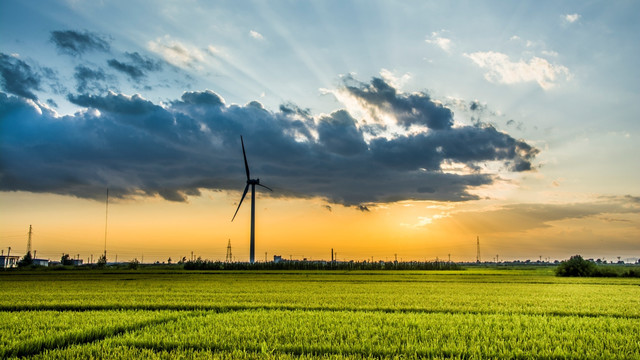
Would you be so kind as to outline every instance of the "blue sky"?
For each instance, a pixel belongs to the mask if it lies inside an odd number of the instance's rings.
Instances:
[[[2,55],[3,131],[2,190],[8,192],[53,193],[97,200],[106,185],[123,198],[158,196],[170,201],[185,201],[200,194],[200,189],[232,191],[234,166],[225,147],[241,133],[265,139],[255,140],[262,171],[273,178],[285,198],[320,198],[327,204],[371,208],[400,201],[448,201],[478,204],[476,209],[496,211],[529,204],[554,207],[550,212],[571,212],[581,205],[604,223],[615,217],[627,224],[620,251],[636,257],[639,228],[640,164],[635,158],[640,149],[640,71],[636,63],[640,55],[639,3],[632,1],[557,2],[547,1],[492,2],[466,1],[439,2],[407,1],[240,1],[230,2],[170,1],[3,1],[0,5],[0,51]],[[446,135],[434,121],[444,110]],[[196,171],[197,161],[210,162],[208,171]],[[223,115],[203,105],[211,106],[219,100]],[[163,172],[176,163],[181,163],[170,177]],[[141,133],[122,135],[131,124]],[[98,148],[101,130],[107,136],[103,148]],[[36,128],[22,125],[21,118],[30,118]],[[45,131],[58,140],[44,142]],[[360,184],[351,181],[354,176],[366,179]],[[145,165],[160,163],[164,171]],[[103,151],[113,155],[90,157]],[[281,158],[286,166],[268,159]],[[199,151],[221,152],[203,156]],[[162,126],[154,119],[166,117]]]

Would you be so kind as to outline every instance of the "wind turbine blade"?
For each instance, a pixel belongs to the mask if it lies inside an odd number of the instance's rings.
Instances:
[[[274,191],[272,189],[264,185],[260,184],[255,184],[257,185],[265,188],[271,191]]]
[[[246,156],[245,147],[244,149],[243,139],[241,135],[241,141],[243,153],[244,159],[245,168],[247,177],[247,180],[251,179],[250,178],[250,173]]]
[[[244,190],[243,195],[242,194],[241,200],[231,221],[233,222],[245,197],[247,193],[249,188],[249,184],[247,184]]]

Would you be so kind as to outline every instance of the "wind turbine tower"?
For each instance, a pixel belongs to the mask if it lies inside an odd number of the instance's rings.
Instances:
[[[251,187],[251,221],[250,244],[250,263],[254,264],[255,260],[255,186],[257,185],[265,188],[271,191],[273,191],[272,189],[266,186],[261,184],[259,179],[251,179],[250,172],[248,164],[245,150],[242,135],[241,140],[245,167],[247,178],[246,185],[242,196],[240,202],[232,219],[233,222],[243,201],[247,193],[250,185]]]

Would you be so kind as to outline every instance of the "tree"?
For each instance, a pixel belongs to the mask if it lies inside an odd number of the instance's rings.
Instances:
[[[127,264],[128,269],[132,269],[133,270],[138,269],[139,264],[140,264],[137,258],[136,258],[132,260]]]
[[[70,254],[63,254],[60,261],[62,265],[73,265],[73,262],[69,255]]]
[[[24,267],[29,266],[33,264],[33,259],[30,251],[26,253],[22,259],[18,261],[18,267]]]
[[[561,262],[559,266],[555,270],[557,276],[572,277],[586,277],[594,275],[596,271],[596,265],[589,261],[585,260],[579,255],[574,255],[569,260]]]
[[[106,254],[102,254],[99,258],[97,262],[97,266],[99,267],[103,267],[106,266],[107,263]]]

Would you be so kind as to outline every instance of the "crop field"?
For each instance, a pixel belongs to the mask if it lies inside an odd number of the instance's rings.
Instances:
[[[97,358],[123,359],[142,358],[162,359],[191,358],[231,359],[406,359],[429,358],[479,359],[494,358],[547,359],[640,359],[640,278],[556,278],[549,268],[529,270],[480,269],[458,271],[338,272],[295,271],[283,272],[202,272],[142,270],[132,271],[0,271],[0,358],[31,358],[54,359]]]

